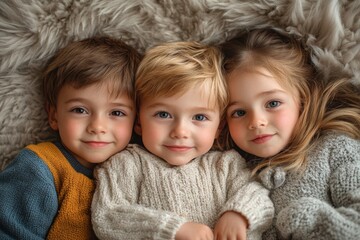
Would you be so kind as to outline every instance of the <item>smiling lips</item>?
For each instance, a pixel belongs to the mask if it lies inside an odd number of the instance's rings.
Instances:
[[[108,142],[92,141],[85,141],[83,142],[90,146],[95,148],[99,148],[107,146],[109,144]]]
[[[268,141],[272,138],[273,135],[266,134],[268,135],[261,135],[255,136],[257,137],[251,140],[251,141],[256,144],[260,144],[264,143]]]
[[[176,152],[185,152],[191,149],[193,147],[181,146],[176,146],[166,145],[165,147],[171,151]]]

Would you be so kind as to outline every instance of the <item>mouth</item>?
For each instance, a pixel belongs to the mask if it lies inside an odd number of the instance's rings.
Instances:
[[[171,151],[176,152],[185,152],[193,148],[191,147],[185,146],[169,145],[165,145],[166,148]]]
[[[110,142],[95,141],[83,141],[85,144],[91,147],[98,148],[104,147],[108,145],[109,143]]]
[[[253,139],[251,141],[257,144],[261,144],[266,142],[270,140],[273,136],[274,135],[266,134],[262,134],[264,135],[259,135],[257,136]]]

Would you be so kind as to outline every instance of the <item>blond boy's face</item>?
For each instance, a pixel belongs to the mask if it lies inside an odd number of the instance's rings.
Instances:
[[[134,102],[124,94],[118,97],[110,97],[107,84],[101,86],[97,85],[91,85],[83,88],[77,89],[67,85],[63,87],[59,93],[56,110],[54,107],[50,107],[49,114],[49,121],[50,125],[53,129],[58,131],[62,142],[65,147],[70,150],[80,163],[87,167],[92,167],[96,164],[104,161],[114,154],[124,149],[129,142],[131,137],[135,115],[135,109]]]
[[[209,151],[213,144],[214,140],[217,136],[220,120],[220,113],[218,108],[209,105],[209,94],[205,94],[202,88],[198,87],[189,90],[182,95],[178,95],[169,97],[162,97],[154,99],[147,99],[142,102],[139,111],[139,122],[135,128],[136,132],[142,136],[142,140],[144,145],[147,150],[161,158],[170,164],[178,166],[186,164],[195,158]]]

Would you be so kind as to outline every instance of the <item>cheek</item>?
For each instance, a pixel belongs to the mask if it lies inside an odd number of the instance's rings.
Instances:
[[[156,124],[152,124],[151,121],[143,124],[142,125],[142,132],[141,136],[143,140],[143,141],[150,142],[155,142],[159,140],[164,133],[165,129],[165,127],[164,126],[160,126]]]
[[[236,144],[237,145],[239,145],[241,142],[241,140],[245,140],[245,136],[244,138],[245,132],[241,124],[233,121],[229,121],[228,125],[229,129],[229,132],[231,137]]]
[[[283,128],[282,129],[290,134],[292,133],[298,119],[298,114],[294,113],[295,112],[284,111],[276,116],[276,119],[275,119],[279,128]]]
[[[121,123],[115,124],[114,128],[113,129],[114,134],[115,134],[117,139],[122,139],[126,142],[131,139],[132,134],[133,126],[132,122],[127,122],[129,123]]]
[[[202,142],[204,147],[207,148],[211,148],[213,146],[215,138],[217,137],[216,132],[217,134],[217,129],[210,129],[212,130],[207,130],[203,131],[199,134],[195,134],[195,136],[198,136],[199,141],[201,141]]]
[[[74,139],[80,135],[80,134],[83,130],[83,124],[82,124],[77,121],[67,119],[63,119],[58,122],[58,126],[59,128],[58,130],[62,139],[65,141],[65,139],[70,139],[68,140]]]
[[[237,120],[232,119],[227,121],[229,130],[230,133],[235,135],[245,132],[242,129],[244,128],[243,124],[238,120]]]

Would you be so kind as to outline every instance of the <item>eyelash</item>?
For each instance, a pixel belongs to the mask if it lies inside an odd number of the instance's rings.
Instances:
[[[269,108],[273,108],[277,107],[282,104],[281,103],[281,102],[277,100],[271,100],[273,101],[269,101],[266,105],[267,106],[269,106]],[[269,105],[272,103],[276,103],[276,106],[272,106],[272,107]]]
[[[197,121],[202,121],[209,120],[208,117],[207,117],[203,114],[198,114],[193,117],[193,119]],[[201,117],[201,119],[196,119],[199,117]]]
[[[127,115],[122,111],[118,110],[115,110],[111,112],[111,115],[114,116],[118,117],[125,116]],[[115,113],[119,113],[120,114],[115,114]]]
[[[265,108],[269,108],[271,109],[276,108],[280,106],[282,102],[277,100],[272,100],[268,102],[267,102],[265,106],[267,107]],[[241,109],[238,109],[232,112],[231,117],[238,118],[244,116],[246,113],[246,111]],[[272,104],[275,103],[275,106],[271,106],[271,104]]]
[[[76,107],[76,108],[71,109],[71,112],[75,113],[80,114],[88,113],[87,110],[83,109],[85,108],[80,107]]]
[[[79,114],[88,114],[88,111],[82,107],[77,107],[72,109],[71,108],[71,112]],[[110,112],[111,117],[112,116],[119,117],[126,116],[126,115],[123,111],[119,110],[114,110]]]
[[[231,117],[238,118],[243,116],[247,113],[246,112],[245,110],[235,110],[231,115]],[[241,112],[241,114],[237,114],[240,112]]]
[[[157,117],[162,118],[168,118],[172,116],[167,112],[163,111],[160,111],[154,114],[156,115],[153,116]],[[164,116],[165,115],[167,116]]]
[[[165,118],[172,118],[171,114],[168,114],[170,113],[163,111],[162,111],[155,113],[154,117]],[[203,114],[196,114],[193,118],[193,120],[200,121],[204,121],[209,119],[208,117]],[[201,119],[198,118],[200,117]]]

